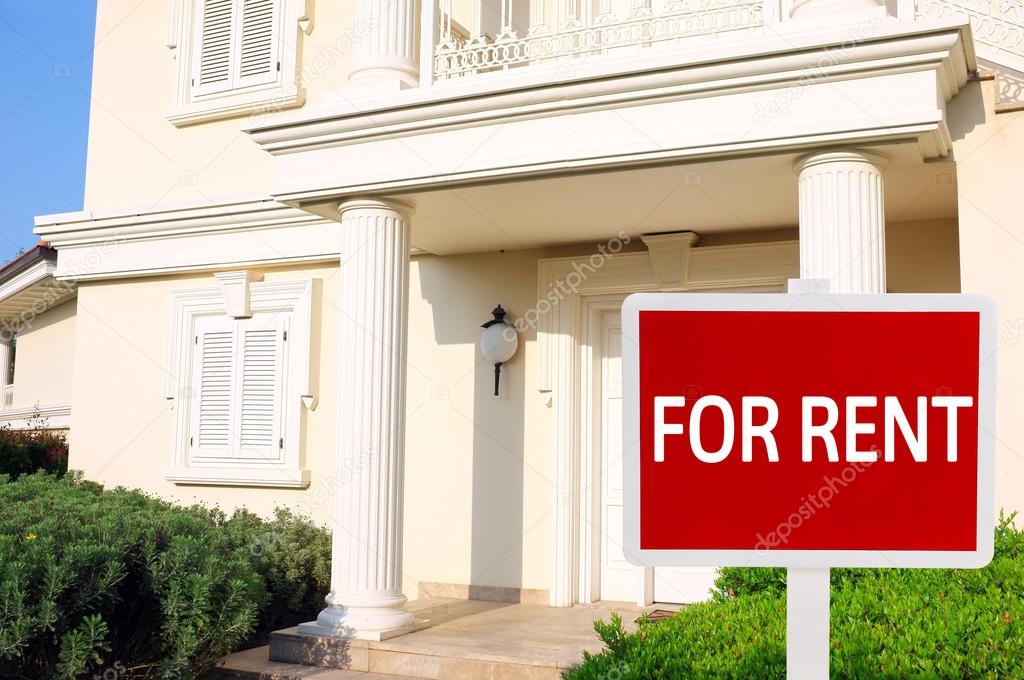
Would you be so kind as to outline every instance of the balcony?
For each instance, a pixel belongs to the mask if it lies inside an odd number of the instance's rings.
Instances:
[[[500,0],[500,6],[486,0],[423,0],[421,83],[430,84],[484,74],[498,73],[538,64],[572,64],[597,56],[630,54],[639,50],[671,46],[699,49],[701,45],[720,38],[760,35],[774,30],[771,25],[795,20],[810,2],[789,0],[567,0]],[[879,5],[877,16],[891,21],[934,20],[969,20],[980,56],[1004,67],[1024,72],[1024,8],[1018,0],[899,0],[888,10]],[[864,27],[869,36],[877,25]]]

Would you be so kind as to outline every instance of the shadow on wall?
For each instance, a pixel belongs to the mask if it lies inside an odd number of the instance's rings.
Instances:
[[[963,139],[978,126],[985,124],[987,112],[982,89],[982,81],[972,80],[967,83],[947,105],[947,123],[952,141],[959,141]]]
[[[894,223],[886,225],[887,290],[892,293],[957,293],[961,291],[958,227],[956,218],[936,219]]]
[[[447,369],[454,374],[443,379],[472,381],[472,408],[468,412],[465,399],[457,396],[463,388],[453,389],[453,398],[444,414],[445,421],[431,424],[436,431],[458,432],[472,426],[472,468],[469,594],[470,599],[495,599],[518,602],[523,584],[524,558],[524,476],[527,472],[524,451],[526,387],[526,345],[536,340],[533,329],[520,334],[518,352],[501,372],[500,396],[494,396],[494,367],[482,356],[478,345],[482,323],[489,319],[491,310],[500,302],[508,311],[512,322],[536,304],[537,250],[467,256],[421,257],[417,269],[421,292],[431,309],[435,343],[442,349],[453,344],[467,346],[458,363]],[[407,455],[416,455],[417,442],[410,438]],[[434,517],[436,526],[444,526],[446,517]],[[549,477],[548,470],[537,470],[545,479]],[[474,364],[469,366],[470,345]]]

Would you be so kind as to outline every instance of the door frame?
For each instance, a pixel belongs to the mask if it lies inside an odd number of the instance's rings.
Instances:
[[[589,603],[600,599],[602,510],[601,499],[602,419],[603,382],[602,363],[605,356],[604,337],[604,314],[619,310],[627,294],[617,293],[585,297],[582,301],[580,394],[582,398],[580,416],[579,479],[578,491],[580,510],[578,517],[580,525],[579,545],[578,602]],[[637,602],[643,605],[647,580],[653,585],[653,569],[644,568],[643,572],[638,571]]]
[[[538,303],[536,308],[538,371],[538,390],[544,403],[552,409],[553,511],[549,593],[549,605],[562,607],[595,601],[601,561],[594,559],[594,495],[589,491],[594,472],[593,455],[583,456],[582,451],[593,451],[594,438],[595,338],[595,315],[613,308],[632,292],[659,291],[704,291],[783,292],[788,279],[799,276],[799,246],[796,240],[699,247],[680,235],[680,243],[686,243],[677,262],[666,263],[663,252],[658,249],[610,253],[605,247],[592,254],[573,257],[543,259],[538,262]],[[638,602],[646,604],[653,596],[653,571],[638,585]],[[620,235],[619,248],[629,243],[629,237]],[[672,235],[658,235],[660,242]]]

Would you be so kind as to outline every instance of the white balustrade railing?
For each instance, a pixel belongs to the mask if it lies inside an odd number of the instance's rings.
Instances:
[[[974,39],[976,43],[991,50],[988,56],[1009,55],[1015,62],[1015,67],[1024,63],[1024,7],[1021,0],[916,0],[916,16],[921,18],[938,19],[956,18],[969,19]]]
[[[780,20],[780,9],[792,4],[782,0],[665,0],[643,0],[445,0],[424,0],[424,41],[430,40],[422,55],[424,83],[498,71],[531,64],[568,61],[659,45],[669,45],[693,38],[761,29],[765,24]],[[981,56],[996,60],[1004,56],[1003,65],[1024,71],[1024,0],[898,0],[896,14],[902,19],[954,19],[969,20]],[[457,9],[468,15],[459,17],[473,28],[467,28],[452,18]]]
[[[472,35],[452,19],[453,0],[439,0],[439,31],[431,65],[434,79],[443,80],[466,75],[497,71],[527,64],[572,60],[653,45],[672,44],[684,39],[760,28],[764,23],[764,0],[672,0],[659,10],[652,9],[650,0],[629,0],[620,16],[614,11],[619,2],[598,0],[591,5],[584,5],[583,0],[559,0],[557,30],[546,22],[545,0],[530,0],[528,22],[512,15],[516,7],[526,7],[524,2],[513,7],[513,0],[501,0],[498,29],[493,37],[481,31]],[[524,30],[516,30],[514,19],[529,27]],[[587,17],[583,10],[593,8]]]

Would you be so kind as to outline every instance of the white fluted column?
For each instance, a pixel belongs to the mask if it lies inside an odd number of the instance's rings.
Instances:
[[[799,216],[800,278],[828,279],[833,293],[886,293],[884,196],[882,173],[885,163],[881,156],[854,149],[842,149],[814,153],[800,159],[796,166],[799,173]]]
[[[327,608],[318,615],[317,623],[301,626],[299,632],[378,640],[406,631],[414,620],[404,607],[406,599],[402,592],[402,525],[409,243],[408,210],[402,205],[376,200],[352,200],[341,204],[342,228],[340,282],[339,405],[335,495],[332,535],[332,582]]]
[[[417,36],[417,16],[418,2],[414,0],[356,0],[355,62],[348,78],[352,84],[372,84],[377,83],[416,86],[419,78]]]

